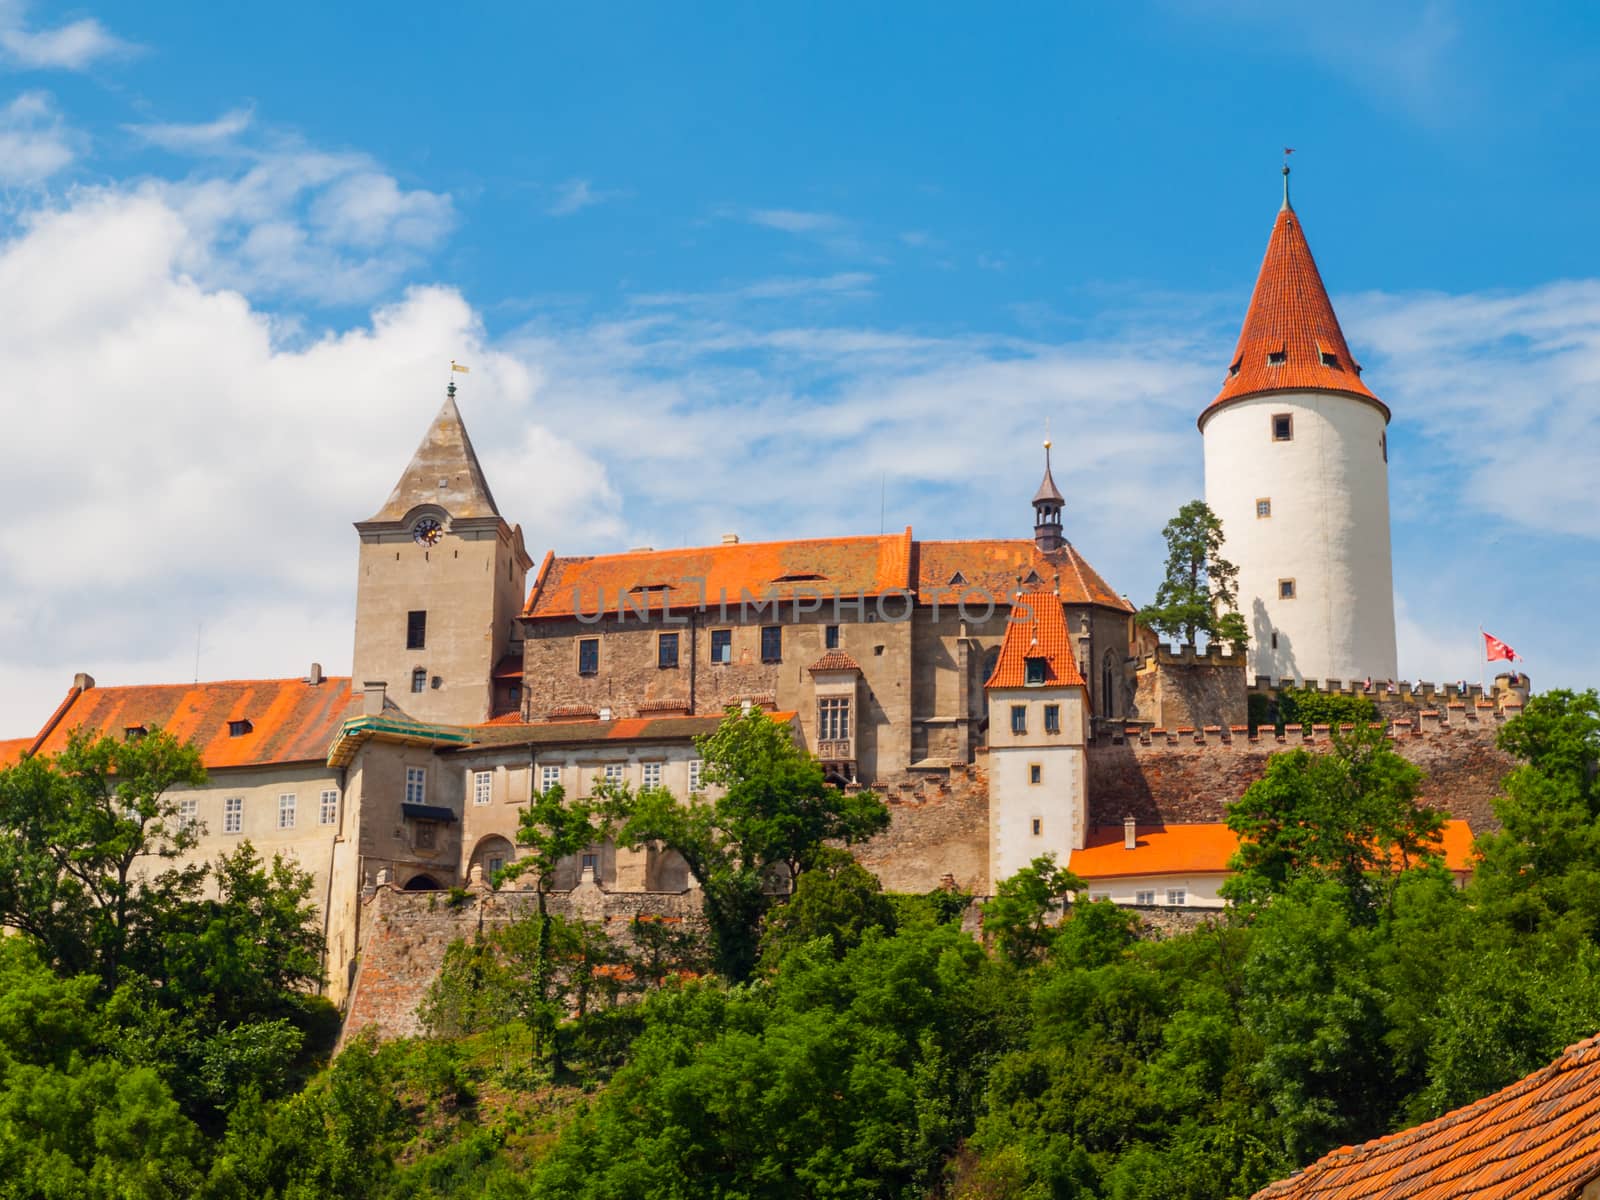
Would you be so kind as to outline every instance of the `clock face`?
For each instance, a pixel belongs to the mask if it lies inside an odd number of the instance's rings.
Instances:
[[[439,521],[431,517],[423,517],[417,521],[412,530],[414,541],[418,544],[426,547],[430,547],[438,543],[443,533],[443,528]]]

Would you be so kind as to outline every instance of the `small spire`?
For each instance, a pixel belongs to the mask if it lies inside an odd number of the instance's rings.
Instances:
[[[1291,171],[1289,164],[1289,156],[1294,153],[1294,148],[1284,146],[1284,162],[1282,167],[1283,185],[1283,195],[1282,210],[1293,211],[1290,199],[1289,178]]]

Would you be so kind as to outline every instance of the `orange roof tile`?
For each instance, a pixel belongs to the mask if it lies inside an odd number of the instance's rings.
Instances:
[[[812,673],[834,671],[855,671],[860,672],[861,668],[854,658],[842,650],[834,649],[828,651],[807,669]]]
[[[994,670],[985,687],[1026,687],[1026,660],[1036,658],[1045,659],[1045,684],[1053,686],[1085,686],[1071,647],[1060,597],[1053,592],[1036,591],[1020,593],[1012,611]]]
[[[1127,612],[1135,611],[1129,601],[1115,592],[1089,565],[1069,542],[1050,554],[1040,551],[1032,539],[984,539],[947,541],[922,541],[917,543],[917,587],[920,603],[954,605],[964,598],[969,607],[982,606],[989,597],[1001,605],[1020,588],[1042,587],[1057,590],[1063,602],[1070,605],[1095,604]],[[1033,575],[1038,577],[1034,584],[1026,582]]]
[[[64,712],[45,729],[38,752],[54,755],[65,746],[69,732],[78,728],[97,735],[122,736],[128,727],[160,727],[183,740],[196,742],[207,769],[322,760],[353,699],[349,678],[327,678],[315,687],[302,679],[224,681],[190,684],[90,688],[70,698]],[[238,737],[230,736],[230,721],[249,720],[252,730]]]
[[[1386,1200],[1577,1200],[1586,1185],[1600,1176],[1600,1039],[1598,1035],[1569,1047],[1555,1062],[1490,1096],[1414,1128],[1330,1153],[1301,1171],[1258,1192],[1254,1200],[1355,1200],[1379,1196]]]
[[[33,736],[20,738],[0,740],[0,769],[11,766],[18,762],[31,747],[35,740]]]
[[[873,596],[911,588],[911,527],[902,534],[733,544],[659,551],[638,551],[608,555],[545,559],[522,614],[535,619],[593,614],[602,600],[605,611],[615,614],[621,602],[631,610],[697,607],[723,599],[735,605],[746,592],[753,597],[787,599],[808,594]]]
[[[1093,826],[1088,832],[1085,848],[1071,851],[1068,869],[1087,880],[1134,876],[1178,874],[1218,874],[1227,872],[1227,864],[1237,850],[1240,838],[1221,822],[1137,827],[1135,849],[1126,850],[1122,825]],[[1447,821],[1438,844],[1448,869],[1460,873],[1473,868],[1473,836],[1466,820]]]
[[[1220,393],[1199,418],[1202,429],[1208,415],[1223,404],[1249,396],[1283,390],[1317,390],[1343,392],[1375,403],[1388,418],[1388,409],[1360,379],[1360,368],[1349,349],[1311,253],[1299,217],[1287,202],[1277,215],[1247,313]]]

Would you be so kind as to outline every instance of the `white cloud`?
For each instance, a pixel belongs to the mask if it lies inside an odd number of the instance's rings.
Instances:
[[[249,128],[253,120],[253,111],[248,107],[231,109],[210,122],[196,123],[153,123],[128,125],[124,128],[146,142],[170,151],[184,153],[214,153],[231,145],[237,137]]]
[[[864,298],[869,295],[874,276],[863,272],[841,272],[825,276],[809,277],[776,277],[715,291],[688,292],[641,293],[629,297],[632,303],[646,307],[679,306],[713,306],[752,300],[791,300],[805,298],[818,298],[828,300]]]
[[[53,29],[31,30],[24,27],[25,5],[18,0],[10,0],[0,6],[0,49],[13,64],[26,69],[49,69],[82,70],[102,59],[131,53],[135,47],[112,34],[98,20],[91,18],[80,19]]]
[[[793,234],[818,234],[835,232],[845,227],[846,223],[841,217],[829,213],[782,209],[754,210],[749,215],[749,220],[758,225]]]
[[[71,165],[77,155],[77,146],[83,139],[67,127],[48,93],[34,91],[21,94],[0,110],[0,184],[7,186],[37,186]]]
[[[624,196],[625,192],[619,189],[607,190],[595,189],[589,179],[571,179],[554,187],[554,198],[546,211],[548,215],[560,217],[573,215],[587,208],[599,205]]]

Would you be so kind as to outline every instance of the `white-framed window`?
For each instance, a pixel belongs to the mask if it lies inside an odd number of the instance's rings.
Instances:
[[[235,834],[242,832],[243,797],[236,796],[224,798],[224,816],[223,829],[224,833]]]
[[[198,824],[198,799],[188,798],[190,799],[180,799],[178,807],[179,825],[182,830],[194,832]]]
[[[337,824],[338,819],[339,793],[338,789],[326,789],[320,792],[319,823],[324,826]]]
[[[1135,903],[1138,905],[1155,905],[1155,893],[1152,889],[1145,891],[1136,891]]]
[[[419,804],[425,803],[426,791],[426,768],[417,766],[407,766],[406,771],[405,794],[405,802]]]
[[[541,767],[541,791],[546,792],[560,784],[561,774],[561,767],[556,764],[546,764]]]
[[[1182,888],[1168,888],[1166,894],[1166,903],[1170,906],[1182,906],[1186,905],[1186,889]]]
[[[625,770],[625,765],[620,763],[609,763],[604,765],[602,773],[602,778],[607,785],[620,785],[624,782]]]
[[[475,805],[480,806],[488,805],[491,801],[492,789],[492,771],[476,771],[473,776],[473,801]]]
[[[662,786],[663,762],[644,762],[642,766],[642,782],[644,787],[653,788]]]
[[[283,793],[278,798],[278,811],[277,828],[282,829],[294,829],[296,820],[296,795],[292,793]]]
[[[850,738],[850,703],[848,697],[825,697],[818,700],[818,739],[826,741],[842,740]]]
[[[697,758],[690,761],[688,766],[689,790],[693,794],[699,792],[702,788],[703,760]]]

